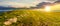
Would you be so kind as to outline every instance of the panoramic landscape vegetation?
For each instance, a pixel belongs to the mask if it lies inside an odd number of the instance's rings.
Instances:
[[[0,26],[60,26],[60,12],[45,12],[39,11],[27,10],[14,10],[16,11],[12,11],[1,13],[0,16]]]
[[[0,26],[60,26],[60,0],[58,0],[54,2],[42,2],[36,5],[36,7],[30,6],[30,7],[26,7],[24,6],[24,7],[10,7],[10,6],[6,7],[5,6],[0,6]],[[52,1],[52,0],[51,0]],[[53,1],[54,1],[54,0]]]

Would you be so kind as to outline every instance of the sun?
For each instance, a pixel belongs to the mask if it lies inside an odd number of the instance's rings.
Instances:
[[[45,6],[45,11],[48,12],[50,11],[50,6]]]

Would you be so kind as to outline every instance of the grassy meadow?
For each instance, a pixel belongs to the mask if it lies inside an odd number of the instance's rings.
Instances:
[[[60,26],[60,12],[41,12],[41,11],[32,11],[32,10],[15,10],[15,11],[9,11],[9,12],[0,13],[0,26]],[[10,23],[9,23],[9,19],[11,19],[12,18],[13,19],[13,18],[17,18],[17,19],[15,19],[16,22],[13,22],[14,20],[12,20],[12,21],[10,20]],[[7,23],[4,24],[4,22],[6,22],[7,21]],[[11,24],[10,24],[11,23]]]

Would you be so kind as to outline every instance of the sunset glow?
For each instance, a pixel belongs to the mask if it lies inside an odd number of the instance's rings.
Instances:
[[[50,6],[45,6],[45,11],[48,12],[50,11]]]

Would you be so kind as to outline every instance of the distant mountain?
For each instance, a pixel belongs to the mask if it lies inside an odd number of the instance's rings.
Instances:
[[[9,11],[15,10],[17,8],[12,7],[8,7],[0,6],[0,12]]]
[[[12,7],[8,7],[0,6],[0,10],[10,10],[15,8]]]

